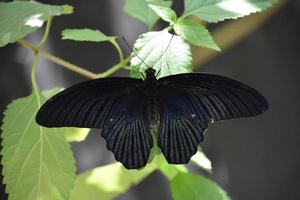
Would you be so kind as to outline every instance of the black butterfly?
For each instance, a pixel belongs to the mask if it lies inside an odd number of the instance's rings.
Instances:
[[[120,162],[129,169],[142,167],[146,165],[150,151],[153,145],[150,129],[155,128],[158,134],[158,145],[168,162],[174,164],[188,163],[192,155],[196,153],[198,145],[203,139],[203,133],[211,122],[230,119],[255,116],[260,114],[268,109],[268,101],[254,89],[242,83],[222,76],[203,73],[190,73],[167,76],[157,80],[154,68],[149,68],[145,71],[146,75],[145,80],[121,77],[102,78],[81,83],[62,91],[47,101],[37,113],[36,120],[38,124],[48,127],[81,127],[102,129],[101,134],[107,142],[107,148],[113,152],[116,160]]]

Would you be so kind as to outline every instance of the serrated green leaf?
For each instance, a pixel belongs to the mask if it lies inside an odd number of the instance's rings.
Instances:
[[[72,187],[75,179],[75,167],[74,160],[70,146],[65,139],[63,130],[59,129],[54,129],[44,128],[35,123],[35,118],[36,112],[45,99],[42,97],[37,98],[37,94],[31,94],[30,96],[16,100],[10,104],[4,114],[3,126],[1,128],[3,131],[1,136],[3,140],[1,154],[3,156],[1,162],[3,166],[4,183],[6,184],[6,191],[9,195],[9,199],[41,199],[45,200],[62,199],[68,199]]]
[[[132,54],[131,65],[132,69],[131,76],[137,78],[142,78],[140,73],[144,73],[148,67],[153,67],[158,73],[159,71],[158,77],[168,76],[169,75],[181,73],[187,73],[192,71],[192,60],[190,47],[181,37],[174,35],[172,39],[172,34],[171,34],[164,30],[165,31],[153,32],[148,32],[141,35],[139,37],[134,45],[134,52],[145,62],[142,62],[139,58]]]
[[[148,164],[143,169],[135,170],[127,170],[119,163],[110,164],[105,166],[96,168],[83,173],[78,176],[75,183],[75,186],[71,194],[70,200],[80,200],[84,199],[93,200],[110,200],[123,193],[127,191],[130,187],[139,183],[155,170],[156,166],[155,162]]]
[[[208,179],[202,176],[190,173],[188,173],[178,172],[178,173],[173,180],[172,178],[171,185],[171,189],[172,195],[175,200],[187,200],[185,199],[194,200],[230,200],[230,199],[224,190],[215,183]]]
[[[185,17],[189,15],[197,15],[194,13],[199,13],[199,10],[201,10],[201,8],[204,8],[211,5],[214,5],[222,1],[222,0],[190,0],[184,0],[184,12],[182,17]]]
[[[149,4],[149,6],[152,10],[156,12],[156,14],[164,20],[168,22],[175,22],[177,19],[176,13],[170,8],[169,7],[159,6],[153,4]]]
[[[98,30],[94,30],[85,28],[86,29],[66,29],[63,31],[62,32],[62,38],[63,40],[70,39],[68,40],[82,41],[101,42],[105,41],[109,41],[115,38],[116,37],[110,36],[108,36]]]
[[[44,22],[51,16],[58,16],[64,14],[68,14],[72,13],[73,9],[71,6],[65,5],[61,6],[49,5],[36,2],[32,1],[15,1],[7,3],[0,2],[0,47],[7,45],[8,43],[12,43],[19,39],[24,37],[28,34],[36,30],[43,25]]]
[[[198,17],[203,20],[210,22],[217,22],[222,21],[226,19],[235,19],[261,11],[268,8],[278,1],[276,0],[196,0],[198,1],[192,0],[185,0],[185,9],[183,14],[183,18],[189,15],[194,15]]]
[[[208,30],[202,25],[189,20],[184,19],[180,19],[182,20],[179,20],[175,23],[174,28],[175,32],[179,35],[183,37],[182,38],[190,43],[195,45],[213,49],[219,51],[220,51],[220,49],[214,41]]]
[[[156,23],[159,18],[159,16],[147,5],[150,4],[150,3],[153,4],[160,6],[169,7],[172,5],[172,1],[156,0],[127,0],[124,7],[124,11],[129,15],[141,21],[146,24],[149,29],[151,29],[154,24]]]
[[[191,163],[194,164],[202,169],[203,169],[210,173],[212,172],[212,166],[211,162],[207,157],[202,151],[198,150],[196,154],[191,157]]]

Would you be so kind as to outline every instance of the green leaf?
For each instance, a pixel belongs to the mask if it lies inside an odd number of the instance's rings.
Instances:
[[[172,5],[172,1],[156,0],[151,0],[153,1],[147,0],[127,0],[125,4],[125,5],[124,9],[127,14],[141,21],[146,24],[149,29],[151,29],[154,24],[156,23],[159,18],[155,12],[148,6],[149,3],[154,4],[160,6],[169,7]]]
[[[207,172],[212,173],[212,167],[211,162],[202,151],[198,150],[196,154],[192,156],[191,161],[192,164],[194,164],[202,169],[206,170]]]
[[[75,186],[71,194],[70,200],[80,200],[84,199],[93,200],[110,200],[119,195],[127,191],[130,187],[139,183],[155,170],[157,166],[154,161],[153,163],[147,164],[147,166],[142,169],[138,170],[127,170],[119,163],[110,164],[105,166],[96,168],[83,173],[78,176],[75,183]]]
[[[132,71],[131,69],[131,76],[137,78],[142,78],[140,73],[144,73],[148,67],[152,67],[159,73],[158,77],[168,76],[169,75],[181,73],[187,73],[192,71],[192,60],[190,47],[181,37],[174,35],[172,39],[172,34],[171,34],[164,30],[165,31],[153,32],[148,32],[141,35],[139,37],[134,45],[134,51],[143,61],[143,62],[137,57],[133,53],[132,57],[131,62]]]
[[[89,133],[90,129],[86,128],[64,128],[65,135],[65,139],[70,142],[79,142],[85,140],[85,139]]]
[[[12,43],[19,39],[24,37],[28,34],[35,31],[42,26],[45,21],[51,16],[58,16],[64,14],[69,14],[73,12],[73,8],[67,5],[59,6],[49,5],[36,2],[32,1],[15,1],[7,3],[0,2],[0,48],[8,44],[8,43]]]
[[[175,32],[188,42],[197,46],[200,46],[213,49],[219,51],[220,51],[220,49],[214,41],[208,30],[202,25],[189,20],[184,19],[180,19],[182,20],[179,20],[175,23],[174,28]]]
[[[160,161],[158,165],[158,168],[163,175],[170,181],[180,172],[184,172],[188,173],[188,172],[187,168],[183,165],[177,165],[169,164],[161,154],[160,157]]]
[[[156,14],[164,20],[168,22],[175,22],[177,19],[176,13],[170,8],[162,6],[158,6],[153,4],[149,4],[149,7],[154,11],[155,11]]]
[[[230,200],[230,199],[224,190],[215,183],[208,179],[202,176],[190,173],[188,173],[178,172],[178,173],[173,180],[172,178],[171,185],[171,189],[172,195],[175,200],[187,200],[185,199],[194,200]]]
[[[272,5],[278,1],[276,0],[196,0],[198,1],[192,0],[185,0],[185,9],[183,14],[183,18],[189,15],[194,15],[198,17],[203,20],[210,22],[217,22],[222,21],[226,19],[235,19],[261,11],[268,8]]]
[[[110,41],[116,37],[111,36],[107,36],[100,31],[99,30],[95,30],[84,28],[86,29],[65,29],[62,33],[62,39],[66,39],[78,41],[86,41],[97,42]]]
[[[3,166],[4,184],[6,184],[6,192],[9,193],[9,198],[18,200],[29,199],[41,199],[45,200],[62,199],[68,199],[70,191],[73,186],[75,178],[75,167],[74,160],[70,146],[64,137],[64,131],[61,129],[54,129],[44,128],[35,123],[35,118],[36,112],[40,106],[46,99],[33,93],[30,96],[13,101],[8,107],[4,114],[3,126],[1,127],[3,131],[1,136],[3,140],[1,154],[3,156],[1,162]]]

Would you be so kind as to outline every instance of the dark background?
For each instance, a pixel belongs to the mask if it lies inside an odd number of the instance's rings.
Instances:
[[[204,150],[213,163],[213,173],[212,178],[227,190],[230,196],[235,200],[300,200],[300,194],[300,115],[300,56],[299,52],[300,42],[300,1],[294,0],[286,5],[261,27],[233,47],[207,63],[199,67],[199,71],[218,73],[241,81],[255,88],[265,95],[269,101],[270,107],[269,111],[259,117],[222,122],[211,125],[202,144]],[[55,0],[50,2],[54,4],[69,4],[75,6],[75,14],[55,18],[51,33],[45,48],[49,52],[73,63],[95,72],[101,72],[118,62],[118,56],[113,47],[107,43],[80,43],[60,40],[60,32],[65,28],[96,28],[110,35],[125,36],[132,45],[137,36],[146,31],[145,26],[140,22],[126,15],[122,10],[124,1],[116,0],[86,1]],[[28,95],[31,89],[29,74],[33,53],[15,43],[0,49],[0,118],[5,107],[14,99]],[[72,145],[76,158],[79,172],[111,162],[111,153],[106,150],[104,140],[94,130],[85,141]],[[67,87],[87,79],[62,68],[44,59],[41,59],[38,72],[38,83],[41,88],[46,89],[55,86],[62,86]],[[164,200],[172,198],[167,183],[163,176],[157,172],[148,177],[145,181],[117,199],[121,200],[150,199]],[[43,32],[37,32],[26,37],[33,42],[39,40]],[[182,1],[175,1],[175,8],[180,14],[182,10]],[[128,72],[120,71],[114,76],[127,76]],[[122,42],[122,47],[129,56],[129,53]],[[4,194],[4,185],[1,189],[3,200]]]

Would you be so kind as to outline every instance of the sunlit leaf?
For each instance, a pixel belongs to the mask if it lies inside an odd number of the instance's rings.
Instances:
[[[178,174],[172,179],[171,183],[171,187],[172,195],[175,200],[187,200],[185,199],[194,200],[230,200],[230,199],[224,190],[215,183],[212,181],[202,176],[190,173],[178,172]]]
[[[16,100],[10,104],[4,114],[5,115],[2,128],[2,149],[1,154],[3,157],[1,161],[3,168],[4,182],[6,185],[6,191],[9,195],[10,199],[41,199],[45,200],[62,199],[68,199],[69,194],[75,179],[75,165],[70,146],[64,137],[64,133],[63,129],[54,129],[44,128],[35,123],[35,118],[36,112],[45,100],[45,98],[36,94],[31,94],[30,96]]]
[[[62,33],[62,39],[66,39],[78,41],[87,41],[98,42],[109,41],[115,38],[116,37],[110,36],[106,36],[105,34],[98,30],[94,30],[85,28],[86,29],[65,29]]]
[[[202,151],[197,151],[197,152],[193,157],[192,155],[191,162],[192,163],[201,168],[205,170],[210,173],[211,173],[212,167],[211,161],[210,161]]]
[[[139,37],[134,45],[134,51],[140,58],[132,54],[131,65],[132,69],[131,74],[132,77],[140,78],[142,72],[143,74],[148,67],[153,67],[158,73],[159,71],[158,77],[168,76],[174,74],[192,72],[192,60],[190,46],[179,36],[174,36],[166,31],[161,31],[157,32],[148,32],[143,34]],[[140,60],[142,58],[143,62]]]
[[[168,163],[165,158],[161,155],[157,157],[158,162],[157,163],[158,168],[163,175],[170,181],[180,172],[184,172],[188,173],[188,172],[187,168],[183,165],[173,165]]]
[[[28,34],[36,30],[43,25],[44,22],[51,16],[56,16],[64,14],[68,14],[72,13],[72,7],[67,5],[60,6],[50,5],[40,3],[32,1],[15,1],[7,3],[0,2],[0,47],[4,46],[26,36]]]
[[[149,164],[145,168],[138,170],[128,170],[119,163],[110,164],[105,166],[92,169],[79,175],[76,180],[74,189],[71,194],[70,200],[80,200],[84,199],[93,200],[110,200],[119,195],[125,192],[132,186],[137,184],[147,177],[148,175],[156,169],[156,163],[154,162]]]
[[[79,142],[85,140],[85,139],[89,133],[90,129],[86,128],[63,128],[65,133],[65,137],[67,141],[72,142]]]
[[[202,25],[189,20],[188,20],[183,19],[179,20],[175,23],[174,28],[175,32],[180,35],[187,41],[197,46],[200,46],[213,49],[219,51],[220,49],[214,41],[208,30]]]
[[[148,3],[154,4],[160,6],[169,7],[172,5],[172,1],[156,0],[127,0],[125,4],[125,5],[124,9],[127,14],[141,21],[146,24],[149,29],[156,23],[159,18],[159,17],[148,5]]]
[[[177,18],[176,13],[170,8],[162,6],[155,5],[153,4],[149,4],[149,6],[152,10],[156,12],[158,16],[159,16],[164,20],[168,22],[175,22]]]
[[[215,22],[222,21],[226,19],[234,19],[248,15],[252,13],[259,12],[270,7],[272,5],[278,1],[276,0],[196,0],[185,0],[185,9],[183,15],[183,17],[190,15],[194,15],[206,21],[211,22]]]

